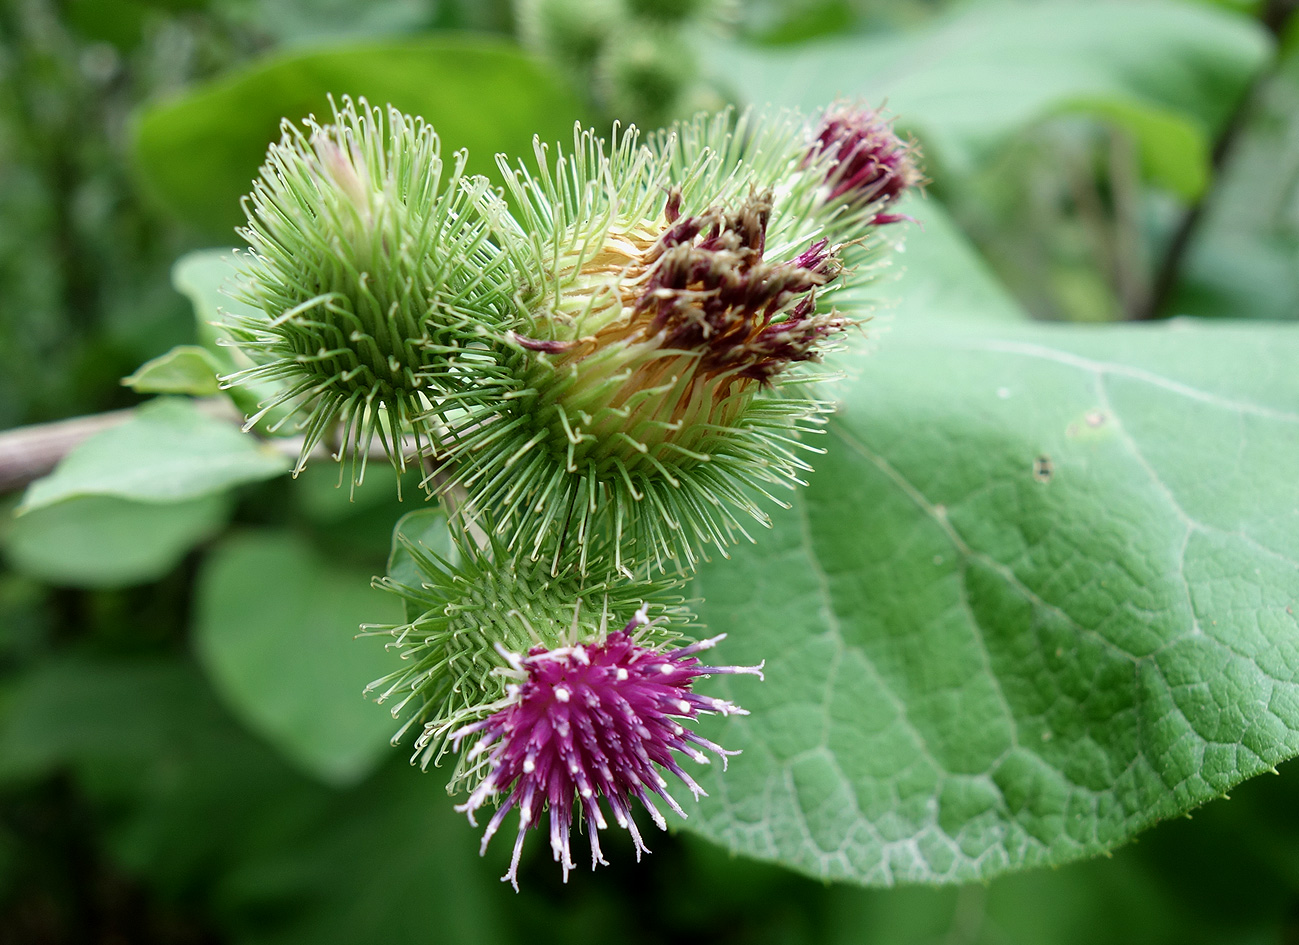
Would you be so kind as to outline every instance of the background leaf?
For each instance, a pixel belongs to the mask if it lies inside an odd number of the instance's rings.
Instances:
[[[1070,329],[933,322],[895,329],[847,391],[811,485],[760,542],[702,570],[695,585],[710,630],[731,632],[726,662],[769,661],[765,685],[731,682],[726,691],[754,714],[715,733],[724,745],[745,750],[688,826],[731,846],[817,875],[872,884],[969,881],[1024,867],[1060,863],[1107,851],[1147,826],[1196,806],[1299,752],[1299,483],[1291,472],[1299,463],[1299,330],[1253,326],[1230,329],[1179,323],[1147,328]]]
[[[197,335],[202,347],[219,364],[218,373],[227,374],[253,366],[254,362],[238,349],[222,342],[228,337],[222,326],[232,317],[257,316],[258,310],[225,294],[234,287],[236,250],[231,249],[195,250],[179,258],[172,267],[171,278],[174,288],[190,301]],[[226,392],[234,404],[247,415],[258,413],[261,403],[271,400],[283,387],[283,383],[272,381],[235,386]],[[267,436],[283,435],[284,428],[277,425],[290,410],[289,405],[281,405],[263,417],[256,428],[258,433]]]
[[[735,46],[716,49],[710,59],[714,74],[751,102],[798,106],[813,113],[837,97],[859,95],[872,103],[886,101],[902,126],[920,136],[928,161],[943,172],[960,176],[991,157],[1009,136],[1051,115],[1075,110],[1122,118],[1165,183],[1192,197],[1207,178],[1208,135],[1222,125],[1267,57],[1269,44],[1264,32],[1248,20],[1200,5],[1144,2],[977,4],[926,30],[894,36],[845,37],[768,50]]]
[[[0,530],[0,542],[7,563],[18,571],[56,585],[99,588],[128,586],[156,580],[171,571],[192,548],[219,532],[229,518],[230,502],[225,495],[207,495],[193,500],[165,503],[145,503],[104,496],[85,496],[45,506],[8,520]]]
[[[225,714],[195,666],[174,658],[102,659],[66,654],[25,675],[12,688],[0,725],[0,785],[8,786],[74,771],[84,790],[101,806],[111,848],[121,861],[172,895],[205,895],[213,874],[315,814],[329,798],[327,790],[285,767],[272,749],[248,735]]]
[[[520,939],[511,933],[508,909],[500,907],[501,885],[477,858],[477,840],[448,802],[439,778],[393,767],[351,796],[341,798],[328,813],[328,829],[301,832],[294,843],[251,862],[230,877],[223,891],[238,941],[250,945],[349,945],[356,942],[433,940],[478,945],[535,940],[532,933]],[[289,912],[290,920],[272,924],[261,919],[269,909]]]
[[[298,120],[313,113],[324,122],[330,113],[326,95],[366,97],[375,105],[392,104],[403,111],[425,118],[441,136],[444,161],[460,148],[470,149],[469,173],[495,175],[494,153],[529,154],[534,134],[545,140],[570,139],[573,121],[583,113],[576,99],[543,65],[506,44],[483,37],[442,35],[280,55],[235,72],[174,100],[152,106],[139,115],[135,135],[135,157],[150,186],[176,214],[210,233],[226,235],[244,219],[238,200],[248,192],[269,144],[279,138],[280,119]]]
[[[231,535],[206,560],[198,589],[196,640],[201,662],[234,712],[303,769],[332,784],[356,783],[391,749],[387,741],[397,727],[387,712],[362,698],[362,690],[370,682],[391,670],[391,658],[375,640],[355,640],[360,624],[395,620],[400,610],[396,597],[369,588],[370,573],[325,560],[301,539],[284,531]]]
[[[228,316],[256,316],[259,310],[225,295],[224,289],[233,287],[232,280],[236,272],[233,264],[235,249],[208,249],[193,251],[179,258],[172,267],[171,275],[173,286],[190,301],[193,307],[197,333],[206,351],[220,362],[224,372],[234,371],[236,365],[235,356],[237,349],[217,344],[223,333],[218,326],[225,322]]]
[[[413,558],[398,538],[402,537],[454,563],[458,558],[444,512],[440,508],[420,510],[408,513],[399,520],[394,528],[391,551],[386,572],[395,582],[413,587],[419,587],[423,580],[420,571]],[[423,611],[418,604],[403,599],[406,620],[414,620]]]
[[[223,367],[205,348],[193,345],[180,345],[147,362],[129,376],[123,379],[122,383],[138,393],[202,396],[212,396],[219,393],[218,375]]]
[[[239,484],[272,478],[288,471],[292,460],[244,434],[233,425],[203,413],[192,401],[181,399],[159,399],[141,407],[130,421],[103,431],[80,444],[61,461],[54,472],[30,485],[18,512],[23,513],[78,497],[105,496],[145,503],[172,503],[221,492]]]
[[[433,928],[439,940],[460,943],[509,941],[501,911],[490,908],[499,883],[478,861],[475,836],[448,804],[437,777],[418,777],[401,766],[348,794],[332,791],[296,774],[224,714],[195,667],[174,659],[98,661],[81,657],[53,661],[20,682],[0,719],[0,784],[7,785],[72,768],[101,807],[115,854],[174,895],[205,898],[218,905],[228,941],[340,943],[393,939],[419,942]]]
[[[899,205],[899,212],[913,217],[917,224],[908,226],[890,266],[870,288],[857,314],[875,316],[879,323],[867,324],[868,335],[895,322],[905,324],[958,314],[962,317],[1000,322],[1025,320],[1027,315],[994,276],[988,266],[961,233],[939,200],[910,197]]]
[[[1299,49],[1298,45],[1286,55],[1261,89],[1244,120],[1241,134],[1231,147],[1217,187],[1191,240],[1177,289],[1166,314],[1237,318],[1299,319]]]

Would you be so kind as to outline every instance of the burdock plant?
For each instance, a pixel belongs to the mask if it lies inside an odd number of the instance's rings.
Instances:
[[[830,402],[818,392],[816,364],[861,318],[858,295],[887,249],[896,200],[920,181],[913,154],[876,112],[839,104],[811,124],[794,114],[703,117],[643,139],[632,127],[605,140],[579,127],[569,152],[537,144],[530,165],[499,157],[505,190],[463,175],[463,155],[444,168],[436,135],[418,120],[345,100],[329,125],[286,126],[250,196],[240,295],[263,313],[234,323],[230,337],[257,364],[228,383],[278,383],[263,411],[287,405],[305,432],[305,454],[327,437],[360,475],[371,440],[378,438],[401,469],[411,452],[429,470],[424,483],[444,500],[454,543],[448,558],[406,541],[417,581],[377,580],[406,603],[405,623],[366,627],[401,658],[392,673],[368,687],[402,724],[395,741],[414,731],[414,761],[425,767],[456,751],[450,791],[469,791],[460,809],[471,816],[495,800],[483,846],[515,808],[520,819],[508,879],[515,883],[525,835],[548,815],[550,846],[566,877],[573,864],[569,836],[574,819],[584,819],[594,865],[604,862],[598,837],[609,816],[645,849],[632,812],[635,801],[664,827],[655,797],[684,816],[667,776],[698,797],[704,792],[682,765],[731,754],[690,729],[700,715],[743,713],[737,705],[694,691],[695,682],[714,673],[760,673],[760,667],[705,666],[697,656],[722,638],[689,641],[699,628],[679,590],[709,549],[724,550],[766,514],[759,502],[801,482]]]

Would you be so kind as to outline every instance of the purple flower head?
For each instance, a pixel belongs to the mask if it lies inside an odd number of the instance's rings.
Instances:
[[[902,141],[879,111],[838,103],[825,113],[805,162],[806,167],[824,156],[828,158],[826,182],[829,202],[841,201],[858,205],[875,204],[880,209],[869,222],[880,225],[907,219],[902,215],[883,212],[909,189],[922,183],[923,178],[916,164],[912,145]]]
[[[517,871],[526,832],[540,823],[543,811],[549,809],[550,844],[555,860],[561,864],[565,881],[573,866],[569,840],[576,804],[585,818],[594,868],[605,863],[597,833],[608,826],[599,802],[603,799],[618,826],[628,829],[638,854],[648,851],[632,818],[632,799],[639,800],[661,830],[667,824],[650,797],[655,793],[684,818],[685,813],[668,792],[663,770],[679,778],[697,798],[705,793],[678,762],[674,752],[704,764],[710,761],[701,748],[714,752],[725,763],[731,752],[691,731],[682,723],[708,713],[747,714],[735,704],[692,692],[693,680],[716,673],[746,673],[761,676],[761,667],[718,667],[701,665],[695,654],[715,646],[721,636],[676,649],[658,650],[637,643],[632,632],[649,622],[642,610],[623,630],[610,633],[602,640],[551,649],[535,647],[522,657],[502,651],[518,681],[508,687],[507,704],[491,715],[452,733],[454,745],[472,734],[480,736],[467,755],[468,762],[483,756],[486,775],[465,803],[456,807],[475,823],[474,814],[491,798],[504,795],[486,828],[482,843],[483,852],[511,809],[519,808],[519,826],[509,870],[504,877],[518,890]]]

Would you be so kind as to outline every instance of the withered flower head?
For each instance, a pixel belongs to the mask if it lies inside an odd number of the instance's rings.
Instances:
[[[494,226],[519,275],[520,327],[509,333],[502,357],[518,384],[507,396],[447,418],[448,457],[456,464],[468,514],[489,517],[508,547],[528,546],[531,555],[562,554],[566,545],[609,540],[619,566],[689,572],[710,546],[722,552],[745,532],[741,516],[768,522],[754,496],[802,482],[806,433],[817,432],[828,405],[805,392],[814,375],[794,370],[816,360],[854,319],[832,307],[835,294],[858,277],[843,252],[869,244],[870,223],[824,209],[825,159],[808,163],[808,130],[793,115],[767,122],[746,114],[737,122],[700,120],[642,144],[633,130],[614,137],[611,145],[579,129],[573,151],[553,158],[538,144],[536,169],[506,167],[512,210],[499,203]]]

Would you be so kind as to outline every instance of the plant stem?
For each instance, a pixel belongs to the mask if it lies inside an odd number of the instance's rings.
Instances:
[[[1156,319],[1169,316],[1168,306],[1180,277],[1183,262],[1214,193],[1217,180],[1244,128],[1245,120],[1252,111],[1264,86],[1275,76],[1279,66],[1279,56],[1275,58],[1249,83],[1215,143],[1211,154],[1209,183],[1202,194],[1186,212],[1171,239],[1153,283],[1147,305],[1135,315],[1141,319]],[[1299,6],[1299,0],[1270,0],[1260,16],[1260,22],[1279,41],[1292,15]]]
[[[136,416],[138,408],[130,408],[0,431],[0,494],[20,489],[51,472],[65,456],[86,439],[130,421]],[[244,418],[227,399],[219,397],[197,399],[195,403],[204,413],[237,426],[242,424]],[[296,458],[302,447],[302,437],[269,438],[266,442],[278,451]],[[328,451],[322,446],[320,453],[324,456]]]
[[[22,427],[0,432],[0,493],[16,490],[52,471],[61,459],[77,445],[95,434],[120,425],[133,418],[135,409],[125,409],[105,413]]]

